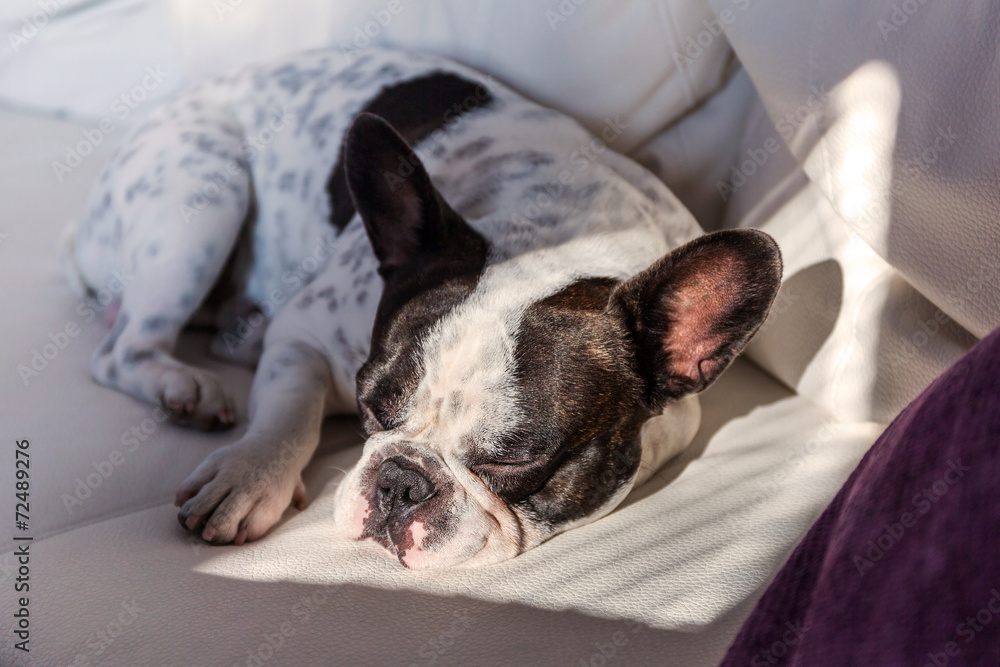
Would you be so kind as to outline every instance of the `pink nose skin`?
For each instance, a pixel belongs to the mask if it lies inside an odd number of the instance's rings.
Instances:
[[[366,501],[356,504],[350,523],[350,534],[358,536],[362,535],[364,531],[364,523],[370,512],[370,504]]]
[[[108,305],[104,313],[105,324],[108,328],[112,328],[117,319],[120,310],[121,304],[119,301],[111,301]]]
[[[427,552],[420,548],[427,533],[424,523],[420,521],[414,521],[408,529],[412,542],[414,546],[407,550],[401,559],[402,564],[408,568],[413,569],[422,569],[427,567]]]

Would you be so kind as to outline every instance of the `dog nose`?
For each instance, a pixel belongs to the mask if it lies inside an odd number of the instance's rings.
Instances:
[[[376,482],[379,496],[381,502],[392,507],[415,505],[424,502],[434,494],[435,487],[426,477],[416,470],[409,467],[403,467],[397,459],[390,458],[381,463],[378,470]]]

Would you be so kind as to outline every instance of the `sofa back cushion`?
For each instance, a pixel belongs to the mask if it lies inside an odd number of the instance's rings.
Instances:
[[[948,3],[887,0],[807,0],[790,4],[776,0],[757,0],[725,28],[735,51],[752,79],[766,109],[796,159],[848,227],[948,316],[980,338],[1000,324],[1000,159],[1000,58],[1000,5],[988,0],[958,0]],[[732,10],[733,0],[709,0],[716,12]]]
[[[595,132],[616,119],[625,129],[612,148],[624,153],[693,108],[718,87],[731,53],[719,23],[703,0],[651,0],[647,2],[606,3],[595,0],[359,0],[319,3],[312,0],[132,0],[128,2],[61,0],[43,12],[34,0],[12,0],[0,9],[0,29],[26,38],[0,47],[0,98],[26,105],[97,116],[109,115],[113,101],[142,82],[146,67],[159,67],[168,74],[130,115],[136,119],[187,83],[236,68],[247,63],[305,49],[334,46],[347,62],[377,45],[440,53],[486,71],[539,101],[574,116]]]

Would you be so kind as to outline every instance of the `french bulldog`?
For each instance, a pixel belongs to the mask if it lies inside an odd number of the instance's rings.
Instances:
[[[336,490],[334,524],[350,540],[374,540],[409,569],[472,566],[500,562],[613,510],[631,489],[691,442],[700,415],[696,395],[716,379],[763,324],[783,275],[779,250],[769,235],[749,229],[705,234],[664,185],[637,164],[607,148],[628,124],[615,116],[594,136],[571,118],[537,104],[480,73],[437,56],[369,49],[349,65],[335,50],[308,52],[199,84],[152,113],[120,147],[92,192],[85,213],[65,237],[64,263],[72,284],[94,295],[111,281],[127,275],[121,298],[109,306],[111,329],[90,362],[95,381],[162,407],[180,424],[206,428],[233,426],[237,411],[217,376],[172,356],[180,331],[191,323],[215,323],[214,353],[255,368],[245,436],[211,454],[182,484],[176,496],[181,524],[213,544],[243,543],[263,537],[291,503],[306,500],[301,474],[317,447],[326,415],[357,412],[367,437],[362,456]]]

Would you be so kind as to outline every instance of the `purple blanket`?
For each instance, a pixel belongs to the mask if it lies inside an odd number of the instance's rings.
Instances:
[[[881,436],[784,565],[744,625],[722,664],[760,666],[933,665],[1000,665],[1000,329],[982,341],[914,400]]]

